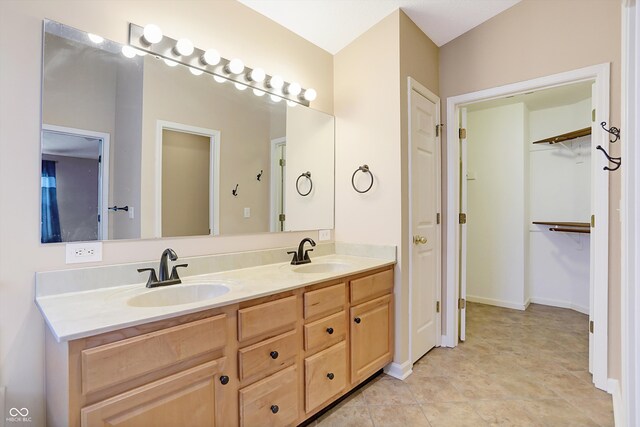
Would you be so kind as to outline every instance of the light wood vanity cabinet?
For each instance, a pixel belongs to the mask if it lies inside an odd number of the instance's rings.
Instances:
[[[295,426],[339,398],[392,360],[393,354],[393,267],[385,267],[377,270],[223,307],[141,325],[67,342],[58,343],[47,332],[47,421],[49,426],[171,426],[180,425],[248,427],[259,426]]]

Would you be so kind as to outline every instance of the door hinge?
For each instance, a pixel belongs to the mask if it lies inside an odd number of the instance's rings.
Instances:
[[[102,221],[101,220],[101,216],[102,215],[98,214],[98,222]]]
[[[440,313],[440,301],[437,301],[436,304],[436,313]]]
[[[458,301],[458,308],[461,309],[465,309],[466,307],[466,300],[461,298]]]
[[[102,155],[99,155],[98,159],[98,163],[101,163],[102,159]]]
[[[436,215],[436,224],[440,224],[441,220],[441,216],[440,215],[442,214],[438,213]]]
[[[466,224],[467,222],[467,214],[465,213],[460,213],[459,216],[459,224]]]
[[[436,137],[440,136],[440,133],[443,126],[444,128],[444,124],[437,124],[436,127]]]
[[[467,137],[467,132],[466,128],[459,128],[459,139],[466,139]]]
[[[596,109],[592,109],[592,122],[595,122],[596,118]]]
[[[592,319],[589,323],[589,332],[592,333],[594,332],[594,322]]]
[[[279,220],[280,222],[284,222],[285,220],[285,214],[279,214]]]
[[[286,166],[286,159],[280,159],[279,162],[279,166],[283,167]]]
[[[595,228],[595,216],[593,213],[591,216],[591,228]]]

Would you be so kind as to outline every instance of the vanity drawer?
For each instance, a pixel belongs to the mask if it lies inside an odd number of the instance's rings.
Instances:
[[[245,379],[260,373],[267,375],[291,364],[295,363],[295,358],[298,352],[298,336],[295,330],[282,335],[269,339],[239,350],[239,375],[241,380]]]
[[[293,365],[273,375],[244,388],[239,391],[240,425],[244,427],[265,426],[282,426],[293,425],[298,417],[299,406],[297,365]]]
[[[394,276],[393,269],[389,269],[375,274],[351,281],[350,294],[351,304],[357,304],[392,292],[394,284]]]
[[[238,310],[238,339],[242,341],[256,337],[275,331],[282,329],[289,325],[293,326],[297,322],[296,296],[291,296],[277,300]]]
[[[217,316],[200,320],[96,347],[83,350],[81,354],[82,373],[82,393],[87,394],[166,367],[202,354],[224,347],[227,342],[227,317],[224,313]]]
[[[341,283],[336,285],[304,293],[304,314],[305,320],[320,315],[327,315],[344,309],[346,303],[345,288],[345,283]]]
[[[337,395],[343,391],[347,384],[347,363],[346,344],[344,341],[305,359],[305,406],[306,412],[310,412],[329,399]]]
[[[346,336],[346,311],[342,311],[314,322],[304,325],[304,343],[305,351],[319,347],[326,347],[344,340]]]

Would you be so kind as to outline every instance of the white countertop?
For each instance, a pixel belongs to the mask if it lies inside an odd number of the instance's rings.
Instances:
[[[347,255],[332,254],[312,258],[312,264],[331,262],[348,264],[348,268],[339,272],[319,273],[300,273],[294,271],[295,267],[287,263],[278,263],[187,277],[182,280],[183,284],[205,283],[220,283],[229,287],[230,291],[223,295],[211,299],[177,305],[154,307],[137,307],[128,305],[128,300],[134,296],[163,289],[159,288],[147,289],[144,283],[99,288],[89,290],[37,296],[36,303],[57,342],[72,340],[137,325],[227,305],[359,273],[394,264],[394,260]]]

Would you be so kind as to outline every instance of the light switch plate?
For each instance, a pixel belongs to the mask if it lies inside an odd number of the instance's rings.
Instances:
[[[244,210],[244,218],[250,218],[251,214],[251,211],[249,207],[245,207]]]
[[[319,241],[331,240],[331,230],[327,229],[325,230],[319,230],[319,234],[318,237]]]
[[[66,244],[66,263],[69,264],[79,263],[98,262],[102,261],[102,242],[81,242],[79,243],[70,243]]]

